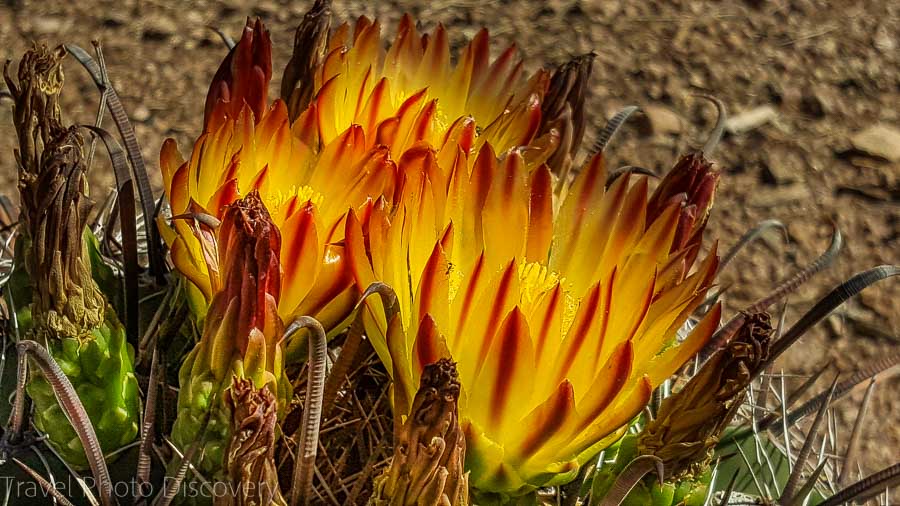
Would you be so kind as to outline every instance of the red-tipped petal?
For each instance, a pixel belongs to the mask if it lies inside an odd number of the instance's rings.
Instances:
[[[284,239],[282,247],[281,258],[284,273],[281,303],[282,312],[289,312],[296,308],[309,292],[315,282],[319,268],[322,262],[322,248],[319,242],[316,220],[315,208],[311,202],[306,202],[300,210],[288,217],[282,227],[282,235]]]
[[[629,340],[616,348],[603,367],[596,374],[593,382],[586,391],[577,405],[581,423],[575,430],[580,431],[587,427],[592,421],[599,417],[602,412],[610,406],[615,398],[625,386],[631,374],[634,358],[633,346]]]
[[[576,417],[575,397],[574,390],[570,382],[566,380],[559,384],[549,397],[518,422],[525,430],[515,431],[516,435],[525,436],[519,441],[514,441],[509,444],[509,451],[522,458],[526,458],[534,453],[550,440],[561,435],[561,428]]]
[[[549,254],[553,231],[553,198],[552,177],[548,167],[542,165],[531,175],[527,248],[526,252],[526,261],[531,262],[547,262]]]
[[[533,385],[535,381],[534,366],[534,352],[526,318],[518,308],[514,307],[497,331],[483,368],[469,390],[471,407],[469,411],[474,419],[483,421],[486,431],[493,432],[517,423],[528,407]]]
[[[442,358],[450,358],[450,353],[445,339],[431,315],[426,313],[419,323],[418,329],[412,351],[413,367],[414,377],[418,377],[427,365],[433,364]]]
[[[488,266],[492,268],[498,267],[514,257],[522,258],[526,245],[528,221],[528,202],[527,175],[520,155],[510,152],[501,164],[497,176],[492,180],[482,215],[483,237]]]
[[[657,386],[670,376],[681,366],[700,351],[718,327],[721,319],[721,305],[717,303],[691,332],[685,341],[677,346],[673,346],[651,361],[647,369],[652,385]]]
[[[214,107],[221,102],[229,104],[229,114],[236,118],[244,102],[251,107],[257,119],[260,119],[267,103],[267,88],[272,75],[271,44],[268,31],[259,19],[252,23],[249,18],[240,40],[226,57],[215,74],[207,96],[205,111],[204,126],[208,123]]]

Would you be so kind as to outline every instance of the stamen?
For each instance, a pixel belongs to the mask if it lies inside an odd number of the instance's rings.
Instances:
[[[317,207],[321,206],[324,200],[324,196],[308,185],[305,185],[298,188],[294,185],[289,191],[285,191],[278,189],[269,192],[265,197],[267,207],[272,210],[277,210],[296,197],[298,202],[304,203],[310,201]]]

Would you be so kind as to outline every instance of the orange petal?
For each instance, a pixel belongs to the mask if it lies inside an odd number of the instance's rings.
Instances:
[[[504,151],[529,144],[533,139],[541,123],[541,106],[540,99],[537,94],[532,94],[523,102],[507,112],[506,111],[485,129],[480,139],[492,143],[499,151]]]
[[[401,316],[399,314],[394,316],[389,323],[385,341],[379,343],[373,342],[373,346],[381,359],[394,383],[394,396],[396,413],[407,414],[418,384],[414,379],[410,355],[410,344],[402,326]]]
[[[610,264],[617,264],[631,252],[644,231],[642,225],[645,221],[647,202],[647,177],[641,177],[629,191],[616,219],[615,227],[610,234],[610,238],[606,245],[602,259]]]
[[[471,91],[472,84],[481,80],[481,76],[487,71],[489,59],[489,37],[486,29],[481,29],[466,47],[449,80],[447,89],[453,91],[447,94],[444,106],[449,111],[463,111],[466,107]]]
[[[472,148],[476,134],[475,123],[474,119],[470,116],[462,116],[457,119],[447,130],[438,155],[438,164],[443,170],[448,171],[453,168],[453,164],[457,158],[460,151],[466,156]]]
[[[573,439],[560,453],[566,454],[579,454],[585,450],[633,420],[649,402],[654,387],[646,376],[637,380],[637,384],[621,391],[611,406],[597,419],[579,436]]]
[[[308,294],[315,281],[322,262],[322,248],[318,239],[315,208],[311,202],[307,202],[299,211],[290,216],[282,226],[282,240],[281,263],[284,274],[282,278],[283,282],[282,295],[280,301],[280,313],[285,314],[291,314]]]
[[[388,78],[397,82],[400,88],[404,89],[411,85],[409,80],[416,68],[416,64],[421,60],[423,51],[419,36],[416,29],[414,19],[408,14],[404,14],[399,23],[396,37],[385,56],[383,72]]]
[[[392,112],[390,101],[390,88],[389,83],[386,78],[381,78],[375,86],[366,101],[361,113],[357,117],[357,122],[362,126],[364,130],[370,138],[370,142],[374,143],[376,129],[379,124],[390,116]],[[371,144],[367,147],[371,147],[374,144]]]
[[[496,333],[482,368],[469,392],[470,407],[467,411],[474,420],[482,422],[486,432],[494,432],[500,435],[504,427],[517,424],[522,415],[529,409],[529,402],[535,380],[534,367],[534,351],[529,333],[528,323],[519,308],[514,307]]]
[[[345,252],[356,283],[364,290],[375,281],[375,275],[372,269],[365,245],[362,227],[357,216],[355,211],[351,209],[348,213],[345,226]]]
[[[568,378],[573,384],[577,391],[582,391],[593,377],[592,373],[598,365],[596,362],[606,320],[610,316],[603,310],[608,302],[608,284],[597,283],[589,291],[580,303],[571,326],[567,329],[565,337],[560,347],[557,361],[548,361],[556,367],[549,378],[551,383],[556,383]]]
[[[458,350],[458,347],[461,343],[462,331],[466,326],[475,308],[477,300],[487,285],[488,281],[488,276],[484,274],[484,254],[478,256],[472,268],[465,277],[465,285],[461,287],[453,301],[453,306],[451,314],[458,315],[454,330],[451,335],[451,346],[454,351]]]
[[[593,251],[605,246],[605,241],[600,243],[602,231],[595,231],[591,224],[602,225],[604,230],[610,228],[610,220],[591,220],[596,214],[598,201],[604,208],[616,205],[620,194],[624,196],[623,181],[617,181],[605,196],[605,186],[606,172],[603,157],[599,154],[593,158],[584,171],[577,176],[573,186],[565,196],[559,210],[551,255],[551,267],[558,272],[568,273],[573,272],[569,267],[570,263],[578,259],[585,260],[579,248],[583,240]],[[580,293],[594,281],[580,275],[581,279],[572,280],[577,284],[575,293]],[[582,239],[583,234],[588,239]]]
[[[719,325],[721,317],[721,306],[718,302],[691,332],[684,342],[670,348],[654,359],[648,364],[647,369],[651,384],[655,386],[659,385],[692,357],[696,355],[708,341]]]
[[[375,143],[391,146],[393,145],[397,137],[397,133],[399,122],[399,118],[395,117],[390,117],[381,122],[377,127],[376,134]]]
[[[204,295],[208,302],[213,296],[211,288],[208,274],[205,270],[205,266],[201,267],[197,262],[183,236],[179,236],[172,245],[170,253],[173,261],[178,271],[199,288]]]
[[[425,104],[425,100],[427,96],[427,88],[422,88],[405,100],[398,110],[396,116],[398,120],[391,145],[394,152],[402,153],[415,143],[415,132],[417,129],[417,120]]]
[[[344,22],[337,27],[329,39],[327,51],[328,53],[346,46],[349,42],[349,27],[348,23]],[[356,27],[358,27],[365,22],[372,23],[365,16],[361,16],[356,23]]]
[[[445,30],[442,24],[438,24],[434,32],[427,37],[424,54],[421,59],[413,81],[416,87],[427,86],[431,88],[432,96],[443,96],[449,72],[450,54],[448,38]]]
[[[488,69],[480,75],[474,76],[470,87],[469,106],[479,123],[485,125],[491,123],[502,111],[512,94],[509,90],[513,90],[522,73],[522,63],[517,54],[517,49],[515,45],[511,45],[494,61]]]
[[[526,256],[527,262],[547,262],[553,233],[553,200],[552,177],[548,167],[544,165],[537,168],[531,176],[528,227],[528,234]]]
[[[178,215],[183,213],[187,210],[190,199],[189,186],[189,167],[187,163],[183,163],[173,174],[169,190],[169,195],[170,205],[173,215]]]
[[[319,141],[319,136],[318,113],[315,102],[311,102],[309,106],[300,115],[294,122],[291,127],[292,133],[299,142],[308,147],[314,152],[318,151]]]
[[[171,183],[175,172],[184,162],[183,158],[178,150],[176,142],[172,138],[167,138],[164,142],[160,152],[160,167],[162,175],[163,185],[167,193],[171,194]]]
[[[459,356],[459,370],[462,384],[470,385],[488,357],[488,351],[491,347],[493,337],[503,320],[519,299],[519,282],[515,260],[511,261],[504,270],[491,281],[490,285],[477,296],[477,302],[465,323],[456,330],[456,341],[452,348],[455,356]]]
[[[413,368],[414,378],[419,378],[425,366],[432,364],[443,358],[451,358],[447,344],[437,325],[431,315],[426,313],[418,325],[418,329],[412,351]]]
[[[528,203],[527,176],[521,156],[511,151],[503,162],[496,177],[491,183],[482,215],[483,237],[488,264],[488,267],[493,268],[502,265],[511,258],[522,258],[525,251],[528,222]]]
[[[325,145],[317,163],[317,169],[310,180],[308,185],[325,195],[332,195],[344,185],[347,169],[353,167],[361,161],[366,154],[365,141],[365,135],[361,127],[357,125],[350,125],[341,135]]]
[[[422,274],[414,299],[415,303],[414,316],[415,320],[420,321],[427,317],[432,322],[436,321],[439,326],[445,329],[449,318],[449,282],[448,277],[450,265],[442,245],[439,241],[434,247]]]
[[[656,276],[656,270],[640,260],[646,255],[636,255],[630,259],[616,275],[613,283],[608,310],[609,318],[604,342],[600,352],[599,361],[604,361],[613,348],[621,343],[631,340],[643,322],[649,310],[653,298]]]
[[[625,342],[618,346],[606,362],[602,369],[596,372],[593,382],[580,396],[581,398],[577,404],[581,422],[574,430],[578,432],[582,431],[605,410],[610,406],[615,398],[624,387],[631,374],[634,357],[633,348],[630,342]]]
[[[559,384],[549,397],[519,421],[520,429],[511,433],[516,437],[506,445],[510,453],[525,458],[534,453],[551,439],[561,434],[561,428],[572,420],[576,415],[574,390],[570,382],[566,380]]]
[[[334,244],[330,244],[325,247],[317,277],[308,294],[294,311],[291,316],[304,314],[315,316],[322,320],[326,319],[321,313],[328,309],[328,320],[334,323],[339,323],[344,320],[358,298],[356,290],[350,288],[354,286],[352,271],[348,268],[343,246]],[[285,314],[284,308],[281,314]]]

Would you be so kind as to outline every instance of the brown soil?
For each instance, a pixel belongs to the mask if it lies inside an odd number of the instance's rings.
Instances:
[[[863,269],[900,260],[900,162],[850,148],[853,135],[873,125],[900,129],[900,3],[884,0],[866,2],[797,0],[729,2],[654,0],[644,2],[556,0],[544,1],[387,1],[374,6],[358,1],[335,1],[337,19],[348,20],[360,14],[379,17],[391,33],[401,12],[411,12],[427,28],[443,22],[457,45],[482,25],[490,27],[496,46],[516,41],[532,69],[590,51],[597,52],[589,102],[588,143],[610,115],[627,104],[649,105],[655,114],[630,122],[609,149],[610,166],[637,165],[661,171],[690,146],[699,146],[716,119],[713,107],[693,93],[709,93],[722,99],[733,116],[767,105],[775,112],[770,121],[746,132],[725,136],[714,157],[725,172],[710,229],[726,248],[761,219],[778,218],[789,227],[788,244],[775,235],[746,249],[721,277],[729,285],[728,306],[733,312],[758,297],[828,247],[831,219],[840,226],[847,243],[837,263],[790,296],[787,321],[793,322],[832,286]],[[268,23],[274,42],[277,76],[289,56],[294,28],[310,2],[261,1],[253,9],[236,0],[194,2],[190,8],[180,1],[7,1],[0,3],[0,45],[3,57],[17,59],[32,39],[90,47],[90,39],[101,39],[112,78],[134,122],[154,179],[159,146],[165,137],[175,137],[184,153],[200,126],[206,88],[226,49],[207,24],[236,35],[246,16],[260,16]],[[802,339],[781,363],[786,371],[807,373],[833,359],[841,371],[854,371],[876,357],[898,350],[900,284],[890,279],[866,290]],[[883,467],[900,456],[899,379],[885,380],[875,394],[864,450],[867,471]],[[74,61],[69,64],[64,110],[75,121],[93,123],[97,91]],[[14,137],[8,105],[0,106],[0,193],[15,195]],[[856,411],[851,400],[838,413],[840,425],[851,423]],[[109,173],[99,164],[95,184],[109,185]],[[884,156],[895,157],[900,145],[887,143]]]

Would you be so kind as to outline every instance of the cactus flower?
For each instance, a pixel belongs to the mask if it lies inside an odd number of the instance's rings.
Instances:
[[[334,224],[351,203],[362,203],[369,194],[380,194],[390,188],[394,171],[383,151],[365,151],[354,131],[329,145],[321,144],[314,126],[309,126],[312,112],[292,126],[285,103],[279,99],[269,104],[267,90],[272,71],[269,34],[260,21],[248,22],[240,41],[228,55],[215,76],[207,98],[203,133],[197,140],[190,158],[183,161],[172,139],[165,142],[160,156],[163,178],[173,217],[196,211],[220,219],[229,204],[256,190],[283,238],[280,254],[284,276],[279,309],[284,319],[295,313],[313,314],[334,325],[340,321],[356,296],[351,289],[352,281],[342,268],[340,238],[333,235]],[[201,316],[214,295],[213,278],[217,275],[207,267],[200,238],[195,237],[189,221],[160,219],[159,224],[163,237],[171,247],[171,256],[176,268],[194,285],[194,304]]]
[[[525,159],[533,167],[550,156],[558,143],[558,132],[553,128],[536,140],[541,116],[540,100],[549,84],[544,70],[526,81],[514,47],[506,50],[491,64],[487,31],[479,32],[455,65],[450,64],[448,36],[442,26],[425,36],[418,33],[411,18],[404,16],[391,49],[383,50],[379,24],[362,17],[352,30],[345,24],[327,37],[327,9],[316,3],[298,30],[295,53],[285,72],[283,98],[269,102],[266,92],[272,72],[270,37],[260,21],[248,23],[239,42],[223,61],[210,86],[202,132],[188,160],[183,160],[171,139],[164,144],[159,161],[173,217],[194,211],[220,218],[226,205],[255,189],[282,233],[283,288],[279,310],[285,321],[298,314],[316,316],[328,330],[337,330],[359,295],[344,261],[343,220],[347,211],[379,198],[393,203],[410,172],[418,174],[423,164],[436,169],[427,175],[442,193],[453,172],[471,170],[477,152],[490,144],[496,153],[528,145]],[[161,219],[159,224],[177,269],[195,285],[197,307],[204,307],[214,295],[202,248],[186,221]]]
[[[453,192],[442,205],[433,201],[431,192],[408,192],[395,211],[380,202],[347,220],[347,251],[359,285],[380,281],[394,287],[401,311],[388,322],[373,297],[367,317],[367,333],[395,381],[395,410],[407,415],[417,379],[425,365],[447,355],[457,361],[462,389],[459,406],[460,423],[467,437],[467,468],[471,473],[470,485],[478,492],[510,497],[571,480],[585,461],[620,437],[624,428],[647,403],[652,391],[706,342],[718,323],[718,306],[679,344],[675,333],[704,298],[718,267],[715,249],[696,266],[700,234],[678,235],[680,227],[698,228],[708,206],[717,173],[700,157],[693,163],[680,162],[649,196],[647,179],[622,175],[607,188],[602,156],[595,157],[564,192],[565,197],[554,211],[549,167],[528,170],[521,154],[514,150],[499,161],[488,150],[479,155],[471,175],[450,183]],[[691,183],[712,180],[712,186]]]

